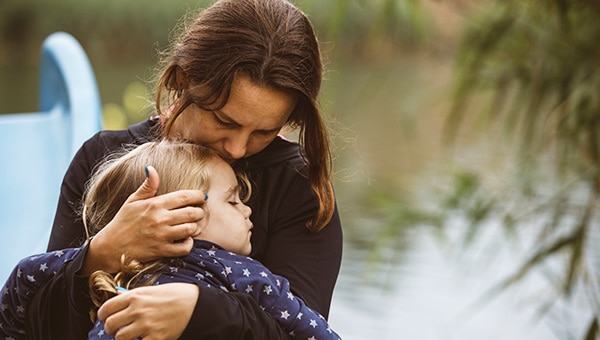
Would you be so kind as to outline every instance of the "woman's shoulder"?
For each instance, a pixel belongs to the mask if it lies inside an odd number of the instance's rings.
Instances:
[[[159,136],[158,131],[158,125],[157,120],[150,118],[121,130],[104,130],[97,133],[95,137],[97,141],[101,141],[106,146],[120,146],[128,144],[142,144],[149,141],[154,140]]]
[[[103,130],[98,132],[84,143],[80,151],[93,159],[95,159],[113,151],[119,150],[125,147],[133,145],[139,145],[157,138],[157,123],[151,119],[148,119],[123,129],[117,130]]]

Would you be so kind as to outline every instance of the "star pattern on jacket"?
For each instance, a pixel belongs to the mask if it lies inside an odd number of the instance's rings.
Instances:
[[[310,308],[300,299],[291,292],[288,280],[271,272],[259,262],[251,258],[226,251],[214,244],[206,241],[195,240],[194,247],[188,256],[172,260],[168,267],[178,267],[178,270],[165,270],[154,284],[161,284],[171,282],[185,282],[217,288],[230,292],[235,291],[245,292],[253,297],[264,311],[272,315],[286,332],[296,338],[304,340],[337,340],[341,338],[332,331],[327,322],[320,314]],[[100,336],[99,331],[103,329],[103,324],[98,321],[89,335],[89,339],[95,339],[108,340],[113,338],[104,333]]]
[[[79,248],[68,248],[70,249],[60,250],[42,254],[38,254],[27,257],[21,260],[14,268],[1,291],[0,298],[0,339],[13,340],[27,338],[25,330],[25,326],[29,305],[38,290],[51,280],[60,268],[68,261],[76,256],[82,250]]]

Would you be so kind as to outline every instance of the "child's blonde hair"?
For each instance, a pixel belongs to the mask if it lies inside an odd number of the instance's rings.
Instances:
[[[161,141],[147,143],[111,156],[97,168],[87,185],[82,215],[88,236],[95,234],[110,222],[130,195],[137,190],[146,178],[145,167],[150,164],[158,171],[160,182],[156,196],[183,189],[201,190],[206,193],[210,186],[211,169],[208,164],[219,157],[215,152],[205,147],[186,141],[165,139]],[[97,307],[117,293],[115,286],[131,287],[152,284],[158,271],[165,266],[163,259],[147,263],[141,263],[134,259],[128,258],[123,254],[121,258],[121,271],[114,276],[103,271],[96,271],[90,277],[89,282],[91,299]],[[246,178],[238,174],[243,192],[242,200],[246,201],[250,194],[250,186]],[[92,320],[95,320],[95,309],[90,313]]]
[[[87,185],[83,210],[83,218],[88,234],[93,235],[109,223],[130,195],[146,180],[145,167],[151,165],[159,172],[160,183],[156,195],[184,189],[200,190],[207,192],[210,185],[209,167],[206,166],[210,160],[219,157],[212,150],[194,143],[176,140],[163,140],[155,142],[148,142],[130,150],[125,150],[121,153],[112,154],[105,162],[101,163]]]

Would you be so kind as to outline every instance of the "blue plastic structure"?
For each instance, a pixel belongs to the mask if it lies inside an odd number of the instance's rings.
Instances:
[[[21,258],[45,251],[48,242],[63,176],[73,156],[82,143],[101,128],[101,105],[96,80],[88,58],[80,44],[70,34],[63,32],[56,32],[47,37],[42,45],[39,95],[40,99],[40,112],[0,114],[0,284],[4,283],[11,270]]]

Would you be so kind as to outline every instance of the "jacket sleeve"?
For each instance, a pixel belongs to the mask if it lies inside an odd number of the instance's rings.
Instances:
[[[83,144],[83,145],[78,151],[71,162],[63,179],[61,186],[57,208],[48,245],[47,251],[51,251],[71,247],[79,247],[85,240],[85,231],[83,222],[79,212],[81,209],[82,199],[85,188],[85,184],[90,177],[92,170],[96,163],[103,158],[106,151],[100,150],[101,140],[99,132]]]
[[[199,286],[200,296],[191,320],[181,338],[183,340],[221,340],[238,339],[242,340],[263,339],[291,339],[270,315],[264,312],[254,298],[247,294],[239,292],[225,292],[218,289]]]
[[[342,247],[343,239],[341,221],[336,207],[332,218],[324,228],[318,231],[309,231],[306,226],[306,222],[313,218],[318,208],[318,203],[306,178],[293,171],[289,171],[281,175],[275,183],[271,180],[263,179],[264,186],[257,189],[262,194],[266,193],[271,196],[265,199],[270,202],[269,211],[269,231],[266,239],[261,241],[265,243],[263,253],[255,258],[262,263],[272,272],[288,279],[293,293],[302,299],[307,305],[327,318],[334,289],[341,265]]]
[[[86,244],[73,259],[66,262],[57,272],[49,283],[43,286],[32,298],[31,307],[28,312],[27,326],[28,334],[31,334],[31,339],[42,339],[46,340],[63,339],[85,339],[89,330],[93,326],[89,313],[93,305],[89,298],[87,278],[77,275],[77,271],[81,268],[87,249]]]
[[[51,295],[57,298],[54,302],[44,299],[44,292],[52,289],[48,287],[66,287],[64,271],[66,266],[81,253],[81,249],[68,249],[30,256],[20,261],[11,273],[2,290],[0,314],[0,337],[10,339],[52,339],[50,329],[39,327],[37,315],[51,305],[52,312],[59,310],[64,311],[69,310],[69,299],[63,298],[65,296]],[[56,315],[61,315],[61,321],[48,325],[54,328],[59,329],[71,322],[67,315],[73,315],[66,312]],[[54,338],[65,338],[64,333]],[[82,313],[87,316],[87,309]]]
[[[283,325],[284,329],[289,329],[289,333],[296,338],[301,339],[338,340],[341,338],[330,326],[325,318],[317,312],[306,305],[303,300],[291,294],[289,282],[285,278],[276,276],[275,285],[278,289],[277,299],[270,308],[270,311],[274,317],[278,318]]]

